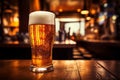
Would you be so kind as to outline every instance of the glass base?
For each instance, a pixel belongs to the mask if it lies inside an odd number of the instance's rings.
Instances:
[[[49,72],[54,70],[53,65],[52,65],[45,67],[38,67],[31,65],[30,67],[30,71],[34,72],[39,73]]]

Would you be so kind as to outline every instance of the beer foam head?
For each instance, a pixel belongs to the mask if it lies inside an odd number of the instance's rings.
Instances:
[[[45,11],[34,11],[36,12],[31,12],[29,15],[29,25],[34,24],[54,24],[54,22],[55,14],[51,12]]]

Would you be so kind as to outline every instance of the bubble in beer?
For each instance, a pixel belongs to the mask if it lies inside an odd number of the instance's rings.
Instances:
[[[31,12],[29,15],[29,25],[34,24],[54,24],[54,22],[55,14],[51,12],[45,11],[34,11],[36,12]]]

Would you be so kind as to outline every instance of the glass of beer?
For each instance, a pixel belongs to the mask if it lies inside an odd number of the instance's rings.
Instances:
[[[52,51],[54,39],[55,29],[55,14],[51,12],[45,11],[34,11],[36,12],[31,12],[29,15],[29,26],[28,28],[30,41],[32,56],[32,62],[31,60],[30,70],[33,72],[46,72],[53,71],[52,56]]]

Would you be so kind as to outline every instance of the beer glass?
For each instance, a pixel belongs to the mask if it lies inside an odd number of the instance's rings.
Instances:
[[[36,12],[31,12],[29,15],[29,25],[28,27],[30,42],[32,54],[32,59],[30,69],[33,72],[44,72],[53,71],[52,56],[52,51],[54,39],[55,29],[54,20],[55,22],[54,18],[55,20],[55,14],[51,12],[45,11],[34,11]]]

